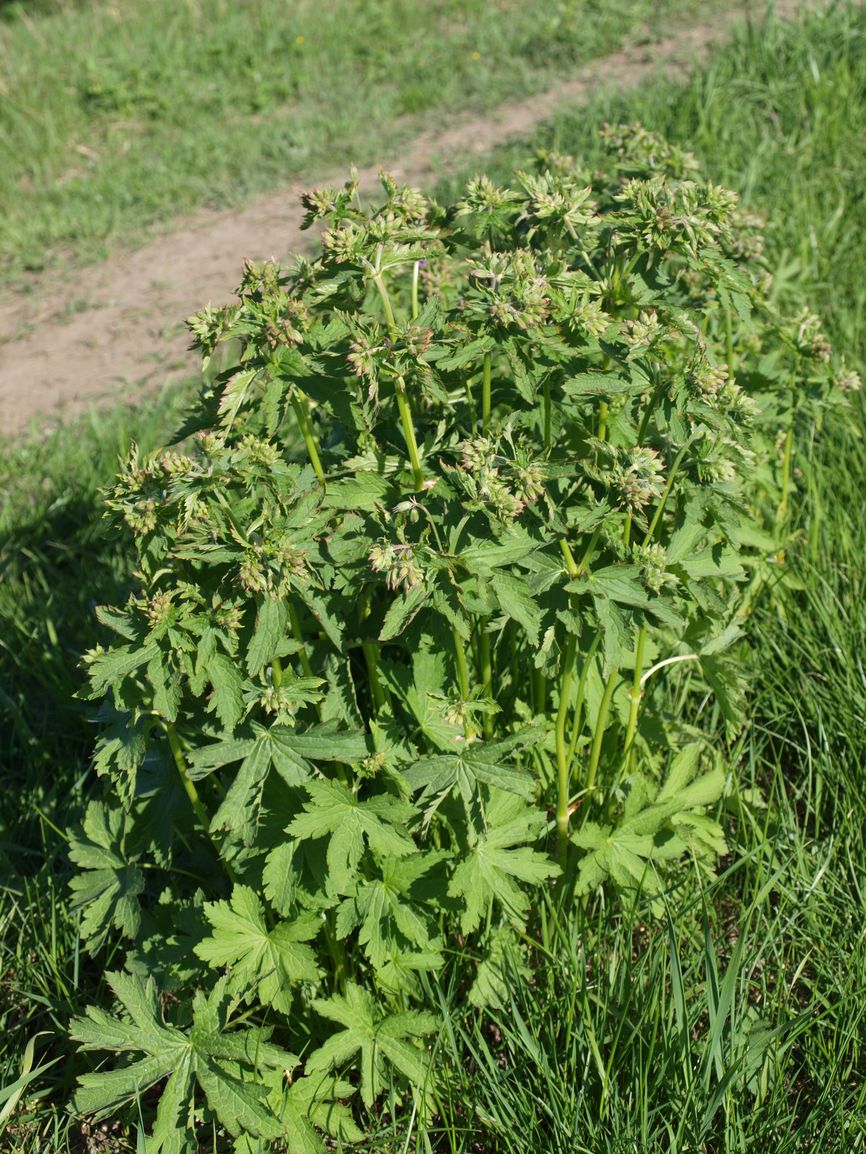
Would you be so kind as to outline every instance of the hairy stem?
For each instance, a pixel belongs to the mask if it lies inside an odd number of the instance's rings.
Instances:
[[[780,502],[776,514],[776,523],[778,527],[782,527],[787,519],[791,480],[793,444],[793,415],[785,435]]]
[[[310,677],[315,677],[310,661],[306,645],[303,636],[297,611],[293,601],[289,598],[288,606],[289,621],[293,637],[300,647],[298,653],[300,663],[305,676]]]
[[[419,314],[419,278],[421,261],[416,261],[413,266],[412,283],[411,297],[412,319],[416,319]]]
[[[395,316],[388,291],[381,271],[377,270],[372,277],[383,305],[387,325],[389,332],[392,336],[396,333],[397,326]]]
[[[325,474],[321,462],[317,442],[310,418],[306,397],[294,389],[292,396],[292,405],[306,446],[310,461],[319,481],[324,484],[325,480]]]
[[[210,818],[194,784],[189,775],[189,771],[180,741],[173,723],[164,721],[163,725],[168,739],[170,749],[184,789],[198,822],[217,854],[229,880],[234,883],[236,879],[230,864],[222,859],[219,847],[212,836]]]
[[[614,670],[609,676],[607,680],[597,716],[585,785],[586,790],[590,791],[594,788],[601,751],[602,743],[607,723],[612,697],[618,681],[618,673]]]
[[[416,492],[422,491],[424,487],[424,479],[414,429],[412,414],[406,391],[405,383],[402,377],[396,377],[395,382],[397,403],[413,476],[413,480]]]
[[[572,730],[572,736],[569,748],[569,763],[573,764],[582,725],[586,683],[589,671],[601,640],[601,633],[597,631],[582,667],[577,689],[575,705],[575,712]]]
[[[378,714],[380,710],[388,704],[388,694],[386,688],[382,685],[379,674],[379,650],[376,642],[363,642],[362,649],[367,667],[374,714]],[[361,621],[367,618],[370,612],[369,589],[362,598],[361,605]]]
[[[557,800],[556,815],[557,837],[557,856],[560,867],[564,871],[567,857],[569,816],[570,778],[571,763],[566,735],[566,723],[569,709],[577,640],[574,634],[569,634],[563,658],[559,686],[559,701],[555,727],[555,736],[557,775]]]
[[[489,429],[491,413],[491,356],[488,351],[483,358],[482,383],[482,432],[486,435]]]
[[[602,401],[599,406],[598,432],[597,433],[598,439],[604,441],[607,436],[607,424],[609,412],[608,402]]]
[[[477,431],[477,424],[476,403],[472,388],[472,376],[466,378],[465,386],[468,408],[471,434],[474,437]]]
[[[479,632],[479,654],[480,674],[483,696],[493,699],[493,681],[492,658],[489,633],[481,626]],[[483,723],[483,732],[486,740],[491,740],[493,736],[494,719],[492,714],[485,713]]]
[[[564,871],[567,859],[569,822],[569,809],[571,762],[566,734],[566,726],[570,703],[577,644],[576,634],[570,633],[567,640],[560,671],[558,708],[555,725],[555,740],[557,775],[556,825],[557,829],[557,857],[559,865]],[[579,576],[583,569],[575,561],[568,543],[563,538],[560,543],[570,581]]]
[[[452,633],[459,694],[463,703],[468,702],[470,695],[470,683],[468,666],[463,639],[456,627],[452,627]],[[464,735],[468,739],[474,736],[474,729],[468,715],[464,725]]]
[[[675,458],[668,475],[668,479],[657,507],[642,544],[646,545],[651,541],[665,508],[673,483],[689,445],[688,441],[680,450]]]
[[[533,681],[532,681],[534,712],[537,714],[546,714],[547,704],[547,676],[540,670],[536,668],[533,672]]]
[[[623,772],[626,772],[631,759],[633,742],[636,731],[642,692],[642,681],[646,636],[646,628],[642,625],[638,631],[636,645],[634,671],[630,699],[630,708],[625,739],[623,758]]]

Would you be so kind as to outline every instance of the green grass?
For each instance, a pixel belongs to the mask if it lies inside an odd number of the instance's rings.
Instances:
[[[687,872],[661,918],[643,909],[582,912],[568,925],[552,918],[551,947],[528,975],[513,974],[511,1000],[491,1019],[479,1020],[446,990],[439,1068],[448,1073],[431,1139],[437,1152],[671,1154],[866,1150],[866,658],[866,551],[864,413],[860,400],[800,447],[786,576],[765,589],[750,618],[751,716],[732,757],[740,785],[728,815],[734,854],[703,893]],[[98,965],[79,956],[63,896],[67,870],[61,833],[87,789],[88,725],[68,694],[77,681],[74,656],[92,637],[91,601],[115,596],[129,578],[122,544],[106,540],[98,522],[98,485],[109,481],[116,455],[132,435],[154,444],[176,420],[175,402],[167,397],[141,414],[111,414],[10,451],[0,470],[5,501],[0,518],[0,711],[4,711],[0,845],[5,883],[0,900],[1,1085],[19,1077],[25,1041],[38,1031],[36,1062],[62,1057],[25,1092],[45,1094],[0,1137],[0,1149],[15,1154],[85,1149],[75,1126],[68,1133],[62,1106],[74,1073],[61,1036],[69,1011],[100,994]],[[772,25],[743,36],[686,86],[654,84],[627,98],[561,116],[532,143],[592,155],[594,128],[604,119],[636,118],[694,148],[712,175],[743,190],[751,206],[766,213],[779,291],[792,301],[805,294],[819,306],[838,345],[862,368],[866,248],[866,153],[866,14],[840,7],[789,29]],[[381,1154],[412,1149],[419,1131],[407,1120],[383,1127],[370,1146]],[[490,168],[505,172],[531,145],[494,156]]]
[[[157,446],[181,417],[183,392],[162,396],[142,412],[120,409],[93,415],[52,436],[29,441],[0,455],[0,776],[0,1032],[0,1086],[10,1086],[21,1076],[25,1044],[35,1036],[35,1065],[62,1059],[29,1088],[49,1098],[27,1123],[0,1128],[0,1150],[34,1154],[66,1150],[68,1121],[62,1106],[74,1081],[64,1038],[68,1020],[88,990],[99,991],[103,963],[95,964],[79,952],[76,919],[68,910],[65,830],[80,814],[85,796],[94,787],[87,768],[92,737],[87,708],[72,697],[79,686],[78,661],[81,651],[97,641],[93,605],[124,596],[130,581],[130,562],[123,543],[107,538],[100,514],[100,488],[110,482],[120,456],[128,451],[133,435],[143,448]]]
[[[276,187],[302,172],[333,171],[334,165],[371,162],[399,153],[399,145],[423,126],[469,110],[481,111],[546,87],[581,62],[606,52],[650,22],[655,36],[698,7],[694,0],[539,0],[530,5],[508,0],[331,0],[327,4],[278,0],[126,0],[122,3],[55,3],[16,3],[0,8],[0,269],[9,278],[65,260],[99,258],[113,243],[139,240],[148,229],[167,227],[178,215],[203,206],[235,206],[256,191]]]

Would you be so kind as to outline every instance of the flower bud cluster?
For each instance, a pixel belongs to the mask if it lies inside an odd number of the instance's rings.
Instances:
[[[423,572],[415,557],[415,547],[410,543],[395,543],[381,540],[369,550],[368,559],[370,567],[374,573],[384,574],[386,585],[390,590],[407,592],[419,586],[423,581]]]
[[[608,475],[610,490],[618,507],[641,514],[646,506],[660,498],[664,487],[664,466],[660,455],[656,450],[640,446],[636,446],[619,451]]]

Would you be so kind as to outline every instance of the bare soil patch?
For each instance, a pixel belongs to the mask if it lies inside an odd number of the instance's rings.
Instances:
[[[295,182],[234,212],[201,212],[138,250],[121,253],[98,265],[46,282],[29,294],[0,302],[0,432],[13,433],[34,422],[53,423],[98,401],[136,402],[147,390],[191,375],[196,369],[183,319],[207,303],[222,304],[232,298],[244,257],[259,260],[305,249],[310,238],[300,230],[299,196],[311,184],[343,181],[348,165],[337,172]],[[564,106],[579,104],[602,89],[631,90],[652,76],[682,77],[703,61],[745,15],[741,6],[652,44],[632,45],[584,66],[572,78],[532,98],[499,107],[491,116],[458,120],[444,132],[420,134],[397,160],[382,165],[400,179],[413,184],[427,184],[432,177],[506,142],[529,136],[534,128]],[[803,9],[802,0],[777,0],[777,14],[787,20]],[[362,188],[371,189],[377,184],[378,166],[359,171]]]

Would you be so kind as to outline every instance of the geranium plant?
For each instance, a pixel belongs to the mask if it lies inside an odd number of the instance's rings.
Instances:
[[[306,196],[307,222],[323,225],[319,255],[292,268],[247,265],[235,304],[201,312],[189,322],[206,367],[200,398],[174,450],[126,462],[107,506],[137,550],[136,588],[124,608],[99,610],[117,641],[86,658],[103,728],[95,763],[113,787],[73,835],[74,889],[89,946],[125,939],[127,968],[111,978],[120,1014],[94,1009],[72,1029],[85,1048],[124,1055],[117,1066],[83,1076],[76,1107],[100,1115],[128,1105],[149,1124],[148,1152],[193,1152],[201,1126],[244,1151],[321,1149],[317,1132],[357,1138],[351,1095],[371,1108],[386,1087],[428,1106],[435,1021],[424,992],[454,954],[475,959],[468,996],[479,1005],[500,995],[498,960],[532,922],[543,889],[564,908],[603,889],[659,894],[684,855],[708,869],[726,844],[713,810],[731,773],[716,742],[719,714],[733,728],[742,712],[736,654],[743,583],[758,580],[785,520],[796,423],[855,380],[834,362],[814,318],[775,315],[757,227],[732,193],[699,179],[692,158],[636,127],[606,132],[608,167],[593,173],[553,154],[503,188],[480,176],[448,207],[382,176],[383,203],[366,207],[354,182]]]

